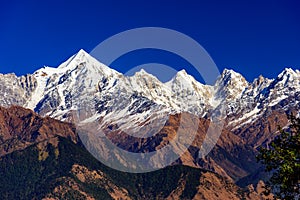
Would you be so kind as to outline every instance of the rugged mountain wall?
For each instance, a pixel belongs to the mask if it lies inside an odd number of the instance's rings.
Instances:
[[[56,120],[49,117],[44,118],[39,116],[31,110],[27,109],[17,106],[13,106],[9,108],[0,107],[0,156],[19,150],[25,149],[27,147],[33,144],[54,138],[58,136],[69,138],[76,143],[78,141],[78,137],[75,131],[74,125]]]
[[[1,124],[6,124],[1,129],[0,133],[4,136],[2,141],[10,141],[13,136],[15,144],[27,144],[23,146],[18,145],[8,151],[3,150],[4,146],[0,147],[1,152],[5,152],[0,157],[0,199],[46,199],[118,199],[214,199],[218,198],[225,199],[261,199],[262,197],[252,188],[243,190],[237,186],[230,180],[208,170],[193,168],[181,165],[171,166],[165,168],[151,173],[135,174],[116,171],[104,165],[97,160],[82,146],[70,124],[65,123],[49,118],[41,118],[30,110],[19,107],[13,107],[9,109],[1,108]],[[38,130],[38,137],[36,134]]]
[[[137,152],[145,152],[159,149],[167,145],[177,133],[182,113],[186,113],[198,119],[197,133],[194,141],[188,151],[172,164],[182,164],[213,171],[230,180],[237,181],[243,185],[252,183],[256,184],[259,180],[256,176],[261,169],[254,159],[256,148],[271,141],[277,134],[277,125],[285,126],[287,124],[286,113],[292,112],[299,115],[300,103],[300,74],[299,70],[286,69],[274,79],[265,78],[261,76],[252,82],[248,82],[242,75],[231,70],[224,70],[216,80],[215,85],[205,85],[198,82],[183,70],[179,72],[168,83],[162,83],[155,77],[142,70],[131,77],[127,77],[101,63],[82,50],[56,68],[45,67],[38,70],[32,75],[18,77],[13,74],[0,75],[0,105],[5,107],[14,106],[8,109],[0,108],[0,155],[5,155],[41,142],[47,138],[68,137],[76,142],[78,138],[75,132],[76,126],[88,126],[96,123],[95,129],[105,133],[115,144],[128,151]],[[205,135],[213,117],[223,108],[225,112],[224,117],[225,123],[222,133],[216,145],[207,157],[200,159],[198,155]],[[192,131],[189,124],[181,130],[183,135],[189,137]],[[143,136],[154,135],[143,140],[138,137],[130,137],[127,133],[132,133],[136,136]],[[27,110],[14,105],[22,106],[35,111]],[[57,121],[73,122],[74,125]],[[48,154],[41,154],[41,159]]]

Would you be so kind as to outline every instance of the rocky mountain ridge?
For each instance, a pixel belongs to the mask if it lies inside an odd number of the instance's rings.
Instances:
[[[78,139],[74,130],[72,124],[64,123],[47,117],[43,118],[29,110],[21,107],[12,107],[7,109],[2,107],[0,109],[1,138],[0,147],[1,152],[0,159],[0,186],[0,199],[42,199],[46,200],[67,199],[160,199],[207,199],[207,200],[219,198],[224,199],[260,199],[264,197],[258,193],[263,185],[261,183],[256,189],[252,186],[245,189],[240,188],[227,178],[208,170],[193,168],[181,165],[172,166],[153,172],[141,174],[135,174],[122,172],[114,170],[104,165],[93,157],[82,145]],[[7,152],[3,152],[6,148],[2,144],[12,145]],[[18,144],[13,147],[12,144]]]
[[[1,75],[2,86],[0,90],[1,95],[0,100],[1,106],[19,105],[31,109],[44,116],[50,116],[65,121],[71,119],[70,114],[75,112],[80,121],[92,117],[96,119],[102,118],[103,128],[112,123],[119,125],[120,129],[129,129],[123,124],[141,124],[146,121],[162,116],[184,112],[189,112],[199,117],[208,116],[220,106],[225,106],[228,125],[232,130],[255,121],[269,109],[277,106],[287,111],[291,105],[296,107],[299,103],[300,77],[300,71],[287,68],[274,79],[268,79],[261,76],[250,83],[239,73],[226,69],[221,73],[220,77],[216,77],[216,82],[214,86],[201,84],[183,70],[178,72],[168,83],[161,83],[157,78],[142,70],[129,78],[101,63],[84,51],[81,50],[57,68],[45,67],[36,71],[34,74],[18,77],[12,74]],[[288,105],[283,105],[285,100],[294,97]]]
[[[47,67],[37,70],[34,74],[18,77],[12,74],[0,75],[1,80],[0,95],[0,105],[7,107],[17,105],[29,108],[44,117],[49,116],[67,122],[73,122],[77,128],[86,125],[96,124],[96,130],[101,130],[117,145],[128,151],[135,152],[144,152],[156,150],[169,144],[170,140],[175,136],[182,119],[182,114],[187,113],[199,119],[195,140],[188,149],[174,164],[181,164],[213,171],[232,181],[237,181],[241,185],[256,184],[262,176],[254,176],[261,171],[261,166],[256,163],[255,158],[256,148],[271,141],[277,134],[277,124],[283,127],[287,124],[286,113],[291,112],[299,115],[300,105],[300,74],[299,70],[286,69],[274,79],[268,79],[261,76],[250,83],[240,74],[231,70],[225,69],[216,80],[214,86],[201,84],[183,70],[178,72],[168,83],[162,83],[154,76],[142,70],[131,77],[125,76],[99,62],[84,51],[80,51],[56,68]],[[225,124],[220,137],[216,145],[209,155],[202,159],[198,157],[201,146],[211,120],[212,116],[223,108],[225,112],[224,117]],[[28,136],[24,136],[25,140],[15,140],[11,146],[16,149],[23,149],[31,144]],[[187,123],[181,134],[189,134],[192,124]],[[8,138],[13,137],[3,125],[3,135]],[[53,131],[52,128],[46,132],[32,131],[41,138],[49,131]],[[9,118],[9,114],[3,114],[4,118],[3,123]],[[8,149],[2,155],[12,152]],[[28,115],[37,116],[32,111]],[[9,139],[5,139],[6,143],[11,143]],[[16,137],[24,137],[17,134]],[[0,149],[6,149],[5,145]],[[14,107],[10,108],[14,112]],[[108,153],[109,157],[113,155]]]

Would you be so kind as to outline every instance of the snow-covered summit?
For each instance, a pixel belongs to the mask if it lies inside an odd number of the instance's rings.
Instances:
[[[1,96],[0,103],[5,106],[16,104],[30,108],[42,115],[48,115],[63,120],[72,120],[72,114],[76,113],[80,118],[98,120],[100,119],[103,127],[109,124],[117,124],[120,128],[130,125],[143,123],[159,116],[183,112],[190,112],[200,117],[209,114],[221,104],[225,106],[228,119],[233,119],[230,124],[237,126],[246,120],[240,116],[248,116],[249,120],[256,120],[257,116],[263,114],[270,107],[281,104],[284,110],[287,105],[282,103],[285,99],[292,98],[294,104],[299,104],[298,99],[300,88],[300,74],[299,70],[286,69],[274,79],[268,79],[261,76],[250,83],[240,74],[230,69],[225,69],[217,79],[214,86],[202,84],[184,70],[179,71],[170,81],[163,83],[154,76],[142,70],[129,77],[118,72],[101,63],[82,49],[56,68],[46,67],[37,70],[34,74],[23,77],[18,77],[11,75],[1,75],[4,81],[0,90]],[[15,95],[21,98],[20,102],[13,101]]]
[[[240,97],[245,90],[249,85],[249,84],[244,77],[240,74],[232,70],[226,69],[224,69],[224,70],[217,80],[214,86],[216,91],[216,98],[219,99],[232,101]]]

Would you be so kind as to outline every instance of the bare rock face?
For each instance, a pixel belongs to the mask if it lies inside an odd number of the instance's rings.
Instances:
[[[37,81],[33,75],[29,75],[18,77],[14,74],[5,74],[7,75],[0,74],[0,95],[1,93],[0,101],[0,105],[3,106],[7,107],[13,105],[18,105],[23,106],[36,88],[37,86]]]
[[[9,108],[0,107],[0,156],[7,154],[14,151],[24,149],[30,145],[36,143],[58,136],[69,138],[73,141],[77,143],[77,137],[74,126],[68,123],[61,122],[57,120],[48,117],[42,118],[32,111],[18,106],[13,106]]]
[[[286,113],[282,110],[274,110],[276,111],[271,111],[269,114],[265,114],[261,119],[261,120],[256,121],[251,124],[247,124],[234,130],[235,134],[240,136],[246,140],[248,144],[252,145],[254,147],[258,147],[262,145],[270,143],[279,132],[278,130],[278,126],[285,127],[283,126],[287,125],[288,121]]]
[[[25,90],[25,94],[27,98],[31,95],[32,91],[34,91],[36,89],[37,85],[37,81],[35,77],[33,75],[27,74],[27,75],[19,77],[19,83],[21,87]]]
[[[205,137],[206,137],[208,128],[211,123],[209,119],[200,118],[198,122],[197,131],[189,147],[173,164],[181,164],[193,167],[209,170],[219,174],[231,181],[236,181],[254,172],[258,169],[260,165],[256,163],[255,153],[255,149],[246,143],[246,141],[239,136],[224,128],[217,143],[211,152],[204,158],[200,158],[199,155],[200,149]],[[105,131],[108,138],[117,146],[128,151],[137,153],[157,151],[166,146],[176,137],[182,137],[187,138],[191,137],[191,131],[195,131],[193,129],[195,121],[187,119],[189,115],[178,114],[174,115],[171,115],[159,132],[150,137],[144,138],[135,137],[114,129],[118,126],[110,125]],[[123,160],[121,155],[118,157],[115,152],[109,152],[111,148],[107,147],[104,152],[99,152],[105,160],[116,159],[120,159],[120,163]],[[158,166],[162,159],[163,160],[168,159],[168,157],[163,157],[152,160],[153,166]],[[90,139],[94,145],[96,138]],[[98,144],[104,145],[100,141]],[[95,146],[96,149],[102,149]]]

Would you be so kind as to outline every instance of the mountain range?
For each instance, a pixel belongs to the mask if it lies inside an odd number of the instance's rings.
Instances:
[[[214,191],[208,192],[200,189],[204,182],[199,181],[203,176],[199,176],[195,187],[200,190],[193,190],[193,195],[185,198],[204,199],[216,199],[208,197],[219,191],[212,180],[218,180],[223,187],[231,183],[232,193],[226,193],[223,199],[242,198],[242,188],[246,187],[248,192],[245,198],[255,199],[264,198],[250,187],[262,184],[260,180],[266,179],[262,166],[256,162],[255,155],[259,146],[266,145],[278,134],[277,126],[286,126],[288,122],[286,114],[291,112],[299,116],[300,88],[300,71],[286,68],[275,79],[269,79],[261,76],[249,83],[242,75],[232,70],[225,69],[216,80],[215,85],[206,85],[199,82],[183,70],[178,72],[170,81],[163,83],[154,76],[142,70],[131,76],[126,76],[106,66],[88,54],[84,50],[80,51],[56,68],[44,67],[31,74],[19,77],[13,74],[0,75],[0,112],[0,149],[1,163],[18,161],[23,156],[37,151],[37,161],[44,161],[48,158],[53,162],[65,162],[56,157],[55,150],[60,144],[72,146],[73,149],[80,148],[84,149],[82,142],[85,143],[75,130],[85,125],[97,124],[96,128],[106,134],[113,143],[125,150],[132,152],[151,152],[165,147],[178,134],[178,127],[183,123],[180,130],[182,135],[188,137],[194,122],[197,124],[196,134],[193,141],[185,153],[172,163],[172,167],[163,170],[176,170],[180,166],[188,166],[193,168],[180,168],[184,183],[190,182],[187,174],[192,169],[201,174],[205,172],[209,173],[209,181]],[[199,157],[199,153],[206,134],[210,125],[214,123],[212,118],[220,109],[224,110],[224,124],[220,137],[212,151],[206,157]],[[110,191],[122,183],[118,180],[114,180],[108,172],[100,172],[85,163],[78,165],[76,158],[68,168],[72,175],[61,182],[61,191],[67,179],[76,176],[80,180],[92,173],[111,177],[104,180],[111,184],[109,189],[101,183],[92,186]],[[142,199],[146,195],[151,199],[158,195],[160,199],[170,198],[175,190],[170,190],[168,194],[158,194],[136,187],[145,191],[136,193],[132,188],[125,188],[123,184],[121,189],[117,191],[124,198]],[[95,198],[93,191],[89,186],[77,185],[81,195],[91,198]],[[46,191],[43,197],[55,198],[54,187]],[[107,159],[121,159],[108,150],[105,154]],[[143,179],[140,184],[147,184],[146,180],[137,175],[134,179]],[[32,198],[36,197],[36,191],[31,191],[28,197]],[[58,167],[47,173],[55,173],[61,165],[54,165]],[[53,183],[62,177],[57,176],[51,180]],[[50,156],[52,145],[54,149],[52,157]],[[114,198],[112,193],[108,192],[109,198]],[[179,188],[179,178],[175,185]],[[39,171],[44,166],[39,166]],[[184,194],[184,188],[180,194]]]
[[[117,124],[134,123],[141,123],[153,117],[153,113],[173,114],[187,112],[203,118],[220,105],[226,105],[227,126],[232,130],[254,122],[267,112],[281,107],[286,110],[291,106],[295,106],[299,103],[300,79],[300,71],[287,68],[274,79],[270,79],[260,76],[251,83],[246,80],[242,75],[232,70],[225,69],[217,79],[215,85],[205,85],[197,81],[184,70],[180,71],[169,81],[165,83],[160,82],[156,77],[142,70],[129,77],[122,74],[102,64],[83,50],[81,50],[56,68],[44,67],[31,74],[19,77],[13,74],[0,75],[1,86],[0,91],[2,95],[0,99],[1,106],[19,105],[32,110],[43,116],[49,116],[66,122],[71,111],[80,109],[84,105],[86,109],[97,109],[98,114],[95,118],[103,117],[102,124],[113,123]],[[121,125],[120,129],[127,128]]]

